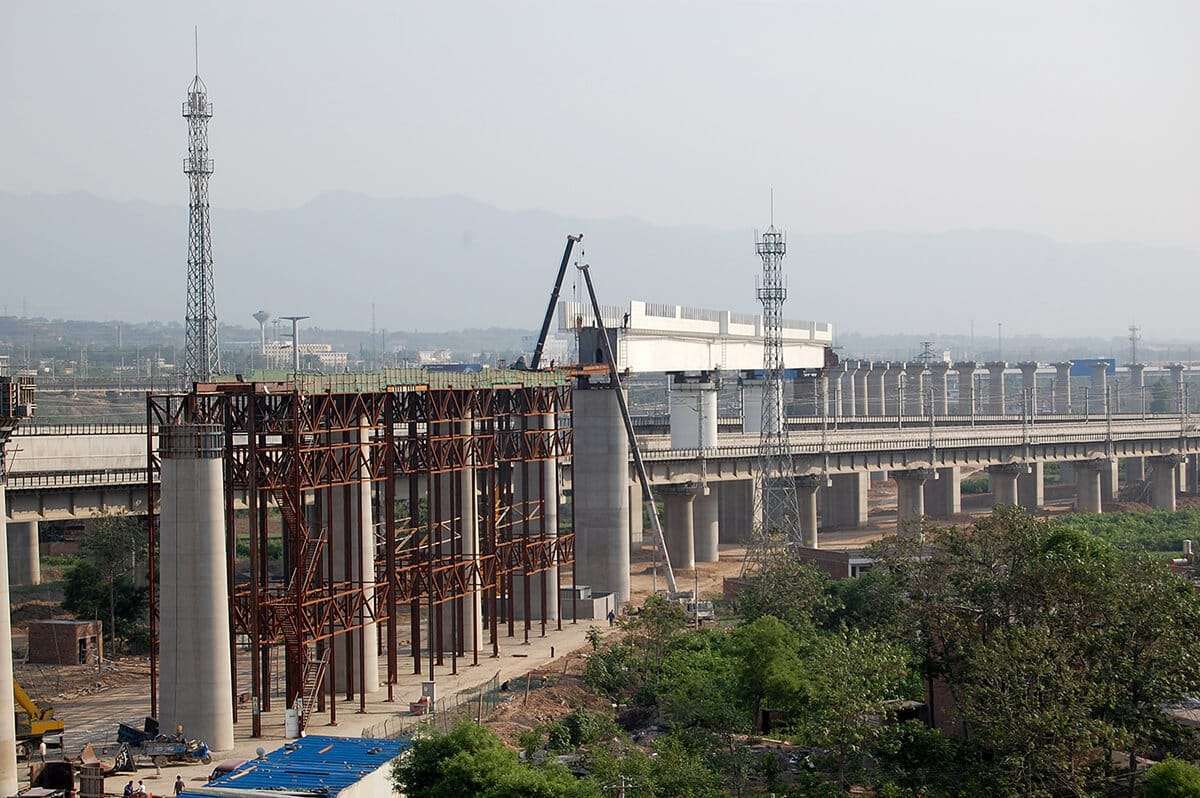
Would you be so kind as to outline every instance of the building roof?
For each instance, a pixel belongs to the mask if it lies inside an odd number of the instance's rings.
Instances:
[[[184,794],[200,795],[211,794],[208,790],[268,790],[284,794],[335,795],[386,764],[412,746],[411,741],[367,738],[349,738],[326,736],[308,736],[288,743],[258,759],[249,760],[233,772],[217,778],[198,790],[187,790]]]

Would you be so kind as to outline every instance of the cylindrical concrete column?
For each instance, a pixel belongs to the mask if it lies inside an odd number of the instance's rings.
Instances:
[[[904,363],[889,363],[885,370],[883,399],[885,403],[885,415],[899,415],[902,401],[902,382],[901,377],[904,372]]]
[[[708,493],[701,492],[696,495],[693,504],[693,525],[694,557],[697,562],[719,562],[719,513],[717,484],[713,483],[708,486]]]
[[[873,365],[871,361],[859,360],[856,375],[856,415],[864,417],[872,415],[871,399],[871,377]]]
[[[672,568],[676,570],[689,570],[695,567],[694,524],[693,508],[694,492],[690,485],[679,489],[665,488],[661,491],[664,500],[666,521],[665,533],[667,552]]]
[[[573,485],[577,542],[576,551],[576,584],[589,586],[597,593],[612,592],[618,607],[628,601],[630,588],[629,511],[629,444],[614,388],[599,386],[578,386],[573,393]]]
[[[868,526],[868,495],[870,482],[868,473],[863,472],[833,474],[829,480],[830,484],[825,490],[823,500],[826,515],[825,520],[825,527],[862,528]]]
[[[957,414],[964,416],[971,416],[975,410],[975,393],[974,376],[977,366],[974,361],[960,361],[955,364],[954,368],[958,375],[958,405]]]
[[[1027,510],[1032,511],[1042,508],[1044,504],[1044,464],[1040,462],[1023,465],[1017,483],[1017,497],[1019,506]]]
[[[989,476],[994,506],[1009,505],[1015,506],[1018,502],[1017,491],[1017,479],[1023,468],[1020,464],[1008,463],[988,467]]]
[[[932,393],[933,413],[938,416],[944,416],[949,414],[948,394],[948,372],[951,364],[942,361],[937,361],[930,364],[929,369],[929,380]]]
[[[1184,390],[1184,373],[1186,369],[1185,365],[1181,363],[1175,363],[1167,366],[1167,369],[1170,376],[1169,387],[1169,401],[1170,403],[1169,412],[1174,414],[1182,412],[1185,393]]]
[[[829,391],[829,415],[834,418],[842,418],[845,414],[842,377],[843,368],[839,366],[836,370],[829,374],[827,383]]]
[[[800,531],[805,546],[812,548],[819,548],[818,531],[819,527],[817,494],[820,487],[824,482],[823,478],[818,475],[803,475],[795,478],[795,487],[799,510],[799,519]]]
[[[719,543],[738,543],[747,541],[751,538],[754,510],[753,506],[754,480],[744,479],[709,484],[711,489],[715,486],[719,493],[718,507],[719,519]]]
[[[920,535],[920,520],[925,515],[924,500],[924,485],[933,475],[932,469],[920,468],[891,472],[897,486],[897,532]]]
[[[1070,373],[1073,365],[1072,361],[1053,363],[1056,373],[1053,385],[1053,400],[1054,414],[1067,414],[1071,412],[1071,396]]]
[[[781,429],[783,422],[783,408],[782,385],[777,386],[779,393],[776,394],[776,400],[769,409],[768,415],[764,415],[765,406],[764,401],[767,385],[765,381],[756,379],[742,379],[741,383],[743,407],[743,432],[751,434],[760,434],[765,427],[770,431]],[[714,426],[714,440],[716,435]]]
[[[957,467],[945,467],[937,469],[935,479],[930,479],[924,483],[924,509],[931,518],[946,519],[961,513],[961,470]]]
[[[1103,361],[1098,361],[1092,364],[1092,370],[1088,413],[1101,414],[1105,413],[1107,397],[1107,372],[1108,364]]]
[[[672,448],[710,448],[717,445],[718,418],[717,413],[718,385],[710,379],[701,381],[689,380],[683,375],[675,375],[669,399],[670,434]]]
[[[1004,377],[1008,364],[1002,361],[996,361],[985,364],[989,374],[989,392],[987,408],[988,413],[994,415],[1004,415],[1006,411],[1005,383]]]
[[[11,637],[10,599],[7,568],[0,571],[0,641],[5,641],[0,647],[0,795],[15,796],[18,790],[18,780],[16,748],[15,711],[13,689],[13,667]],[[0,550],[7,561],[7,513],[5,489],[6,481],[4,455],[0,451]],[[223,644],[228,653],[228,638]]]
[[[642,545],[644,538],[644,505],[643,492],[639,481],[635,480],[630,484],[629,491],[630,495],[629,502],[629,538],[631,551],[637,550]]]
[[[1132,484],[1143,482],[1146,478],[1146,469],[1145,458],[1141,457],[1133,457],[1131,458],[1121,458],[1121,464],[1123,464],[1125,469],[1125,476],[1127,483]]]
[[[905,367],[904,414],[908,416],[920,416],[925,415],[924,381],[925,363],[920,361],[909,361]]]
[[[28,522],[9,522],[8,527],[9,544],[8,563],[9,581],[11,586],[32,586],[41,584],[40,565],[39,526],[37,520]]]
[[[869,375],[869,415],[876,416],[886,415],[886,402],[885,393],[887,380],[886,375],[891,363],[885,362],[875,362]]]
[[[1075,464],[1076,494],[1075,509],[1079,512],[1102,513],[1101,477],[1102,470],[1107,467],[1107,461],[1083,461]]]
[[[1138,413],[1148,410],[1148,406],[1144,407],[1144,403],[1148,405],[1147,397],[1145,395],[1145,387],[1144,364],[1131,363],[1127,365],[1129,387],[1124,393],[1122,410],[1125,412]]]
[[[843,388],[842,393],[843,415],[850,417],[858,415],[857,390],[857,361],[847,361],[841,377]]]
[[[332,513],[333,519],[327,551],[332,563],[334,581],[361,584],[367,602],[374,601],[375,537],[369,465],[370,429],[366,418],[361,418],[358,430],[341,433],[342,444],[356,444],[359,448],[357,455],[349,448],[344,449],[348,470],[353,462],[358,461],[358,484],[332,488]],[[341,691],[358,694],[360,668],[365,675],[364,693],[370,694],[380,690],[378,658],[378,624],[369,622],[349,635],[352,660],[340,652],[334,674],[335,687]],[[443,630],[444,645],[448,646],[451,636]],[[444,497],[448,492],[448,482],[442,491]],[[449,535],[443,532],[443,540],[448,539]]]
[[[1181,492],[1194,496],[1200,495],[1200,455],[1192,454],[1187,456],[1187,467],[1186,478],[1184,482],[1181,486]]]
[[[1018,363],[1022,378],[1022,403],[1028,402],[1028,408],[1030,412],[1037,413],[1038,407],[1037,402],[1038,396],[1037,387],[1038,389],[1037,371],[1039,363],[1027,361]]]
[[[160,655],[159,722],[166,732],[181,724],[187,737],[206,741],[214,752],[234,748],[233,706],[224,521],[223,428],[219,425],[177,425],[161,426],[159,446],[161,461],[159,544],[159,651]]]
[[[1148,458],[1150,465],[1151,497],[1153,508],[1176,511],[1176,498],[1178,491],[1178,467],[1184,458],[1178,455],[1169,455],[1158,457]]]

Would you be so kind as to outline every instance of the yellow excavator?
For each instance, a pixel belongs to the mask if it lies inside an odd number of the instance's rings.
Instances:
[[[50,707],[41,707],[32,700],[21,684],[14,679],[13,684],[14,699],[19,708],[16,713],[16,730],[18,745],[18,754],[23,754],[27,757],[37,750],[44,738],[55,735],[61,735],[65,729],[65,724],[54,717],[54,709]],[[56,742],[56,747],[61,747],[61,737]]]

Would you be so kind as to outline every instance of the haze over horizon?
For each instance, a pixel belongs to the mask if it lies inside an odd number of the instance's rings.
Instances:
[[[1200,289],[1200,235],[1194,223],[1200,162],[1196,147],[1199,7],[1192,4],[884,3],[664,2],[636,5],[532,3],[400,8],[378,1],[330,13],[317,3],[56,5],[13,1],[0,9],[0,90],[15,121],[0,133],[10,160],[0,174],[0,263],[20,277],[11,295],[54,315],[140,319],[182,316],[185,251],[185,127],[178,111],[193,70],[193,25],[200,27],[200,68],[216,110],[212,122],[214,243],[219,315],[232,321],[265,304],[322,315],[322,326],[349,326],[374,298],[384,327],[447,329],[489,324],[535,326],[566,232],[585,231],[589,257],[610,274],[599,286],[606,302],[637,298],[753,310],[752,230],[768,223],[768,190],[775,189],[775,219],[792,235],[790,316],[833,320],[842,330],[911,332],[1004,324],[1016,333],[1113,335],[1135,318],[1157,337],[1200,336],[1186,297]],[[329,276],[361,278],[366,289],[352,291]]]

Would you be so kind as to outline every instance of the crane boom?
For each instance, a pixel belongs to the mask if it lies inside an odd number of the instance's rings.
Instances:
[[[583,239],[583,234],[568,235],[565,248],[539,334],[529,367],[532,371],[539,368],[548,333],[572,251],[575,244]]]

